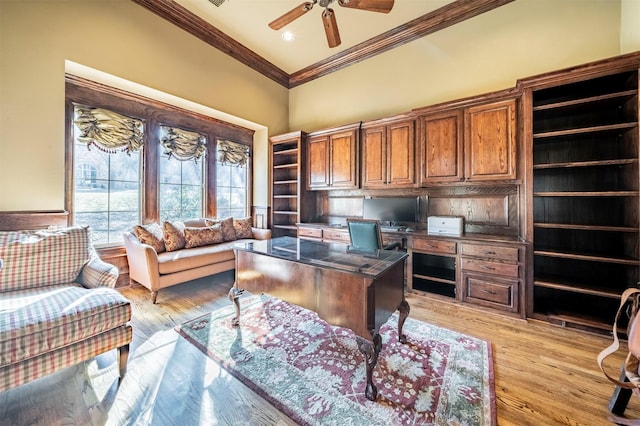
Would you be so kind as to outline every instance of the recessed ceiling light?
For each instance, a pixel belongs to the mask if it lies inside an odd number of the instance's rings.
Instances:
[[[284,31],[281,36],[283,40],[287,41],[289,42],[294,40],[294,34],[290,31]]]

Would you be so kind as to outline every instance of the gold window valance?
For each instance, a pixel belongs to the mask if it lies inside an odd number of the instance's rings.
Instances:
[[[166,126],[161,126],[161,129],[164,134],[161,138],[161,143],[164,149],[164,154],[171,158],[175,158],[181,161],[194,160],[196,161],[204,155],[206,151],[206,137],[196,132],[192,132],[177,128]]]
[[[92,145],[105,152],[114,153],[120,150],[129,153],[138,151],[142,148],[143,142],[143,121],[125,116],[106,109],[86,107],[75,105],[75,118],[74,123],[80,132],[76,139],[80,142],[86,144],[89,150]]]
[[[226,140],[218,140],[217,142],[218,160],[223,164],[228,165],[245,166],[248,160],[250,151],[248,146],[246,145]]]

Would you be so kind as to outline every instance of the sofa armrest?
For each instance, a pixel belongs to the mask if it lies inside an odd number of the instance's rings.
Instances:
[[[118,268],[115,266],[102,260],[97,254],[94,249],[92,249],[93,253],[88,263],[84,265],[79,275],[78,280],[83,286],[87,288],[106,287],[115,288],[115,287],[119,274]]]
[[[270,229],[256,228],[252,227],[252,230],[253,238],[259,240],[264,240],[271,239],[271,237],[272,233]]]
[[[138,282],[153,291],[157,291],[159,287],[159,268],[158,255],[154,248],[149,245],[140,242],[136,236],[130,232],[126,232],[123,234],[129,269],[129,273],[130,279]]]

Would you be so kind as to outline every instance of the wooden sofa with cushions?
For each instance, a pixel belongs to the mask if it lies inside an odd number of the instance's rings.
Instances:
[[[150,290],[152,303],[156,303],[158,290],[191,280],[235,269],[234,245],[239,242],[269,239],[271,235],[271,230],[251,227],[251,218],[237,219],[228,218],[220,219],[197,218],[178,222],[163,222],[162,226],[157,223],[135,226],[133,232],[124,232],[124,240],[129,267],[130,283],[137,282]]]
[[[120,378],[124,376],[132,332],[130,324],[131,308],[129,301],[114,289],[118,276],[117,267],[101,261],[90,242],[90,229],[77,226],[51,230],[0,232],[0,257],[2,265],[0,269],[0,391],[18,386],[58,370],[81,362],[113,349],[118,349]]]

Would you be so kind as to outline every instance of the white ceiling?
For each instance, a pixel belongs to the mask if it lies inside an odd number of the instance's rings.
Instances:
[[[277,32],[268,27],[268,23],[301,4],[306,0],[225,0],[219,8],[207,0],[174,0],[179,4],[206,21],[287,73],[293,73],[325,59],[357,44],[404,24],[451,2],[451,0],[396,0],[391,13],[385,14],[342,7],[335,1],[332,6],[335,13],[342,43],[333,49],[328,47],[321,17],[323,8],[316,4],[313,9]],[[286,30],[293,32],[296,40],[290,42],[284,41],[280,35]]]

